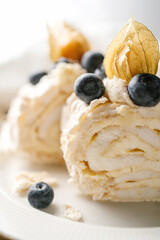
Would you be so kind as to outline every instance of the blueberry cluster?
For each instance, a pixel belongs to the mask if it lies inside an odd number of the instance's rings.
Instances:
[[[74,88],[75,94],[83,101],[88,104],[92,101],[92,100],[100,98],[104,94],[105,90],[105,88],[102,81],[106,76],[104,67],[103,62],[103,55],[97,52],[93,52],[89,51],[84,54],[82,58],[82,62],[81,62],[83,69],[84,67],[87,71],[93,73],[88,75],[84,74],[82,75],[76,80]],[[151,74],[145,73],[141,73],[143,74],[138,74],[133,77],[130,81],[128,85],[128,92],[131,99],[134,103],[135,104],[140,106],[149,107],[155,106],[160,100],[160,79],[156,76]]]
[[[104,57],[101,53],[97,52],[89,51],[82,56],[81,63],[82,67],[89,73],[83,74],[75,81],[74,90],[75,94],[83,101],[88,104],[92,101],[92,100],[97,99],[103,96],[105,91],[105,88],[102,80],[106,77],[105,71],[103,63]]]
[[[75,81],[74,90],[76,95],[83,101],[88,104],[93,100],[101,97],[104,95],[105,89],[102,79],[106,78],[106,75],[103,63],[104,57],[100,52],[91,51],[87,51],[82,57],[81,62],[82,67],[89,73],[83,74]],[[143,74],[138,74],[133,77],[130,81],[128,85],[128,92],[131,99],[135,104],[140,106],[151,107],[156,105],[160,100],[160,79],[156,76],[151,74],[145,73],[141,73]],[[41,78],[47,74],[47,72],[40,72],[30,76],[29,80],[31,84],[35,85],[39,82]],[[64,57],[60,57],[58,61],[54,63],[53,68],[54,70],[58,64],[63,62],[66,63],[74,63],[74,61],[70,59]]]
[[[100,53],[99,52],[87,51],[83,56],[81,60],[81,64],[84,69],[86,69],[87,72],[91,73],[95,73],[99,78],[104,79],[106,76],[104,68],[103,63],[104,56]],[[44,76],[48,74],[46,71],[42,71],[42,72],[35,73],[30,76],[29,78],[29,82],[33,85],[35,85],[39,83],[40,79]],[[55,69],[59,63],[63,63],[61,62],[68,63],[73,63],[75,62],[71,59],[66,58],[64,57],[60,57],[53,65],[53,69]]]
[[[158,103],[160,102],[160,78],[155,75],[150,74],[146,73],[141,73],[143,74],[138,74],[133,77],[130,81],[128,85],[128,92],[131,99],[134,103],[135,104],[139,106],[150,107],[154,106]],[[94,74],[83,74],[76,80],[74,88],[75,94],[83,101],[88,104],[89,104],[92,100],[100,98],[104,94],[105,90],[104,84],[100,78]]]

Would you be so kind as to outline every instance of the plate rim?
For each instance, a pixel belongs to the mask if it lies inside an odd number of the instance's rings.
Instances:
[[[99,240],[103,238],[100,238],[108,235],[109,239],[122,239],[126,240],[131,239],[138,239],[142,240],[142,236],[145,240],[160,236],[160,227],[133,228],[115,227],[101,226],[97,226],[92,224],[80,222],[74,222],[67,219],[48,214],[44,214],[45,212],[35,209],[31,208],[31,209],[21,205],[14,200],[6,193],[2,190],[0,190],[0,212],[2,217],[0,221],[0,233],[4,234],[7,237],[11,237],[15,239],[26,240],[35,240],[35,231],[33,232],[33,224],[37,216],[39,226],[50,221],[51,224],[50,227],[50,234],[54,234],[54,231],[57,230],[55,234],[59,234],[58,239],[61,240],[67,239],[65,234],[62,233],[61,228],[58,228],[59,225],[63,225],[64,232],[73,231],[68,239],[70,240],[75,239],[75,235],[78,229],[82,232],[89,232],[83,238],[83,240],[96,239],[97,236]],[[4,219],[9,219],[11,225],[13,224],[14,214],[16,212],[17,221],[20,222],[23,218],[23,223],[21,223],[21,227],[17,226],[13,232],[12,226],[6,226]],[[36,239],[39,240],[43,239],[44,232],[48,230],[49,226],[44,225],[43,231],[39,232],[40,236]],[[22,236],[23,226],[30,224],[26,227],[31,230],[26,236]],[[50,240],[51,235],[44,238]],[[43,219],[39,218],[43,213]],[[27,222],[28,218],[33,221]],[[6,207],[4,211],[4,206],[8,206]],[[52,225],[54,222],[54,228]],[[13,226],[15,227],[16,222]],[[34,233],[32,237],[32,232]],[[24,217],[27,216],[27,218]]]

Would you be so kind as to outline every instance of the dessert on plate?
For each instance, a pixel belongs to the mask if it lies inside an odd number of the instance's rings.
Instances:
[[[108,47],[104,61],[104,65],[107,77],[102,81],[94,74],[83,74],[76,80],[74,88],[75,92],[67,100],[66,106],[63,108],[61,120],[61,143],[65,161],[71,178],[84,193],[91,196],[96,200],[106,200],[127,202],[152,201],[160,201],[160,80],[157,75],[157,71],[159,59],[159,46],[158,42],[152,33],[147,27],[131,18],[129,21],[116,36]]]
[[[1,134],[0,147],[3,152],[13,151],[14,152],[23,152],[26,156],[28,158],[40,164],[46,164],[59,163],[63,162],[62,153],[60,147],[60,121],[61,109],[66,99],[73,91],[74,80],[85,71],[79,63],[59,62],[54,67],[49,73],[48,75],[42,77],[39,83],[35,85],[27,84],[19,90],[17,97],[12,102],[8,114],[6,123],[2,127]]]

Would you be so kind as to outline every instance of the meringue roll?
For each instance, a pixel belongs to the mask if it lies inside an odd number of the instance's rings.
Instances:
[[[113,40],[115,45],[118,50],[118,55],[113,50],[113,44],[107,52],[111,55],[105,58],[104,63],[106,74],[112,77],[104,79],[105,93],[102,97],[95,99],[88,104],[81,100],[73,93],[67,100],[67,102],[62,112],[61,127],[62,132],[61,137],[61,144],[66,164],[71,178],[82,192],[90,196],[95,200],[106,200],[126,202],[153,201],[160,201],[160,102],[149,107],[135,104],[133,100],[131,100],[128,89],[128,85],[135,73],[131,71],[133,66],[136,75],[137,71],[143,74],[144,63],[148,72],[145,76],[151,76],[148,64],[152,63],[152,78],[157,80],[156,73],[158,65],[157,56],[159,56],[159,48],[154,37],[145,28],[132,20],[121,32],[122,34],[126,28],[125,36],[122,36],[124,41],[117,41]],[[138,48],[142,48],[145,53],[145,49],[136,35],[143,36],[143,44],[147,44],[146,51],[148,51],[149,45],[155,53],[153,57],[147,52],[148,62],[144,60],[143,56],[133,55],[132,47],[134,46],[134,54],[137,43]],[[125,64],[127,64],[127,70],[132,72],[132,75],[124,74],[125,68]],[[146,88],[153,84],[149,81],[141,87]],[[159,90],[154,90],[160,93],[160,78],[159,81]],[[138,82],[140,74],[136,76]],[[138,33],[143,30],[143,35]],[[122,49],[118,44],[123,44]],[[147,95],[152,93],[146,91]],[[112,70],[108,67],[112,65]],[[145,91],[141,91],[144,96]],[[147,96],[143,97],[149,100]],[[125,51],[127,48],[127,55]]]
[[[160,201],[160,103],[154,107],[146,108],[137,106],[132,103],[128,95],[125,80],[115,78],[113,80],[105,79],[104,82],[108,95],[92,101],[89,106],[80,100],[73,94],[67,101],[67,105],[64,107],[62,115],[62,131],[61,142],[64,156],[70,176],[82,191],[86,194],[90,195],[97,200],[128,201]]]
[[[1,133],[1,147],[5,152],[10,151],[23,153],[27,158],[40,164],[46,164],[59,163],[63,162],[62,153],[60,147],[60,119],[62,107],[66,99],[73,91],[73,85],[76,78],[84,72],[84,69],[77,63],[59,63],[50,73],[42,78],[38,84],[34,86],[29,84],[21,88],[15,100],[12,103],[8,115],[7,123],[3,127]]]

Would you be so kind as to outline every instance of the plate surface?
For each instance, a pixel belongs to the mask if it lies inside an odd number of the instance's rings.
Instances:
[[[144,240],[159,239],[160,233],[160,203],[123,203],[101,202],[92,201],[90,198],[83,195],[72,185],[67,183],[68,175],[66,168],[63,166],[55,166],[51,168],[47,168],[34,165],[31,165],[21,157],[12,155],[8,156],[0,155],[0,231],[13,238],[23,240],[30,240],[53,239],[78,240],[103,239]],[[48,70],[52,65],[48,57],[48,51],[47,47],[43,41],[16,58],[0,65],[0,80],[2,77],[5,81],[0,81],[0,108],[4,109],[8,107],[10,100],[15,94],[20,86],[24,84],[28,81],[28,75],[35,71]],[[28,204],[26,197],[20,197],[14,193],[15,180],[17,173],[24,170],[39,171],[48,170],[58,181],[58,185],[55,191],[55,198],[53,204],[46,209],[42,211],[34,209]],[[64,204],[68,204],[78,208],[83,215],[83,219],[82,223],[73,222],[63,218],[62,208]],[[5,102],[1,100],[6,99]]]
[[[103,239],[108,236],[111,239],[156,239],[156,237],[160,236],[160,203],[125,203],[97,202],[93,201],[88,197],[84,196],[72,185],[67,183],[68,175],[66,168],[63,166],[55,166],[51,168],[32,165],[20,156],[11,156],[1,156],[0,179],[1,179],[0,186],[0,232],[4,232],[10,236],[23,240],[48,239],[55,237],[55,239],[65,239],[69,240],[76,239],[82,239],[86,240],[91,239]],[[53,202],[46,210],[40,211],[31,207],[28,202],[26,196],[23,197],[16,194],[14,190],[16,175],[23,170],[36,171],[41,171],[45,170],[52,174],[58,181],[58,185],[55,189],[55,198]],[[63,204],[69,204],[79,209],[83,216],[83,221],[79,223],[64,219],[62,210]]]

